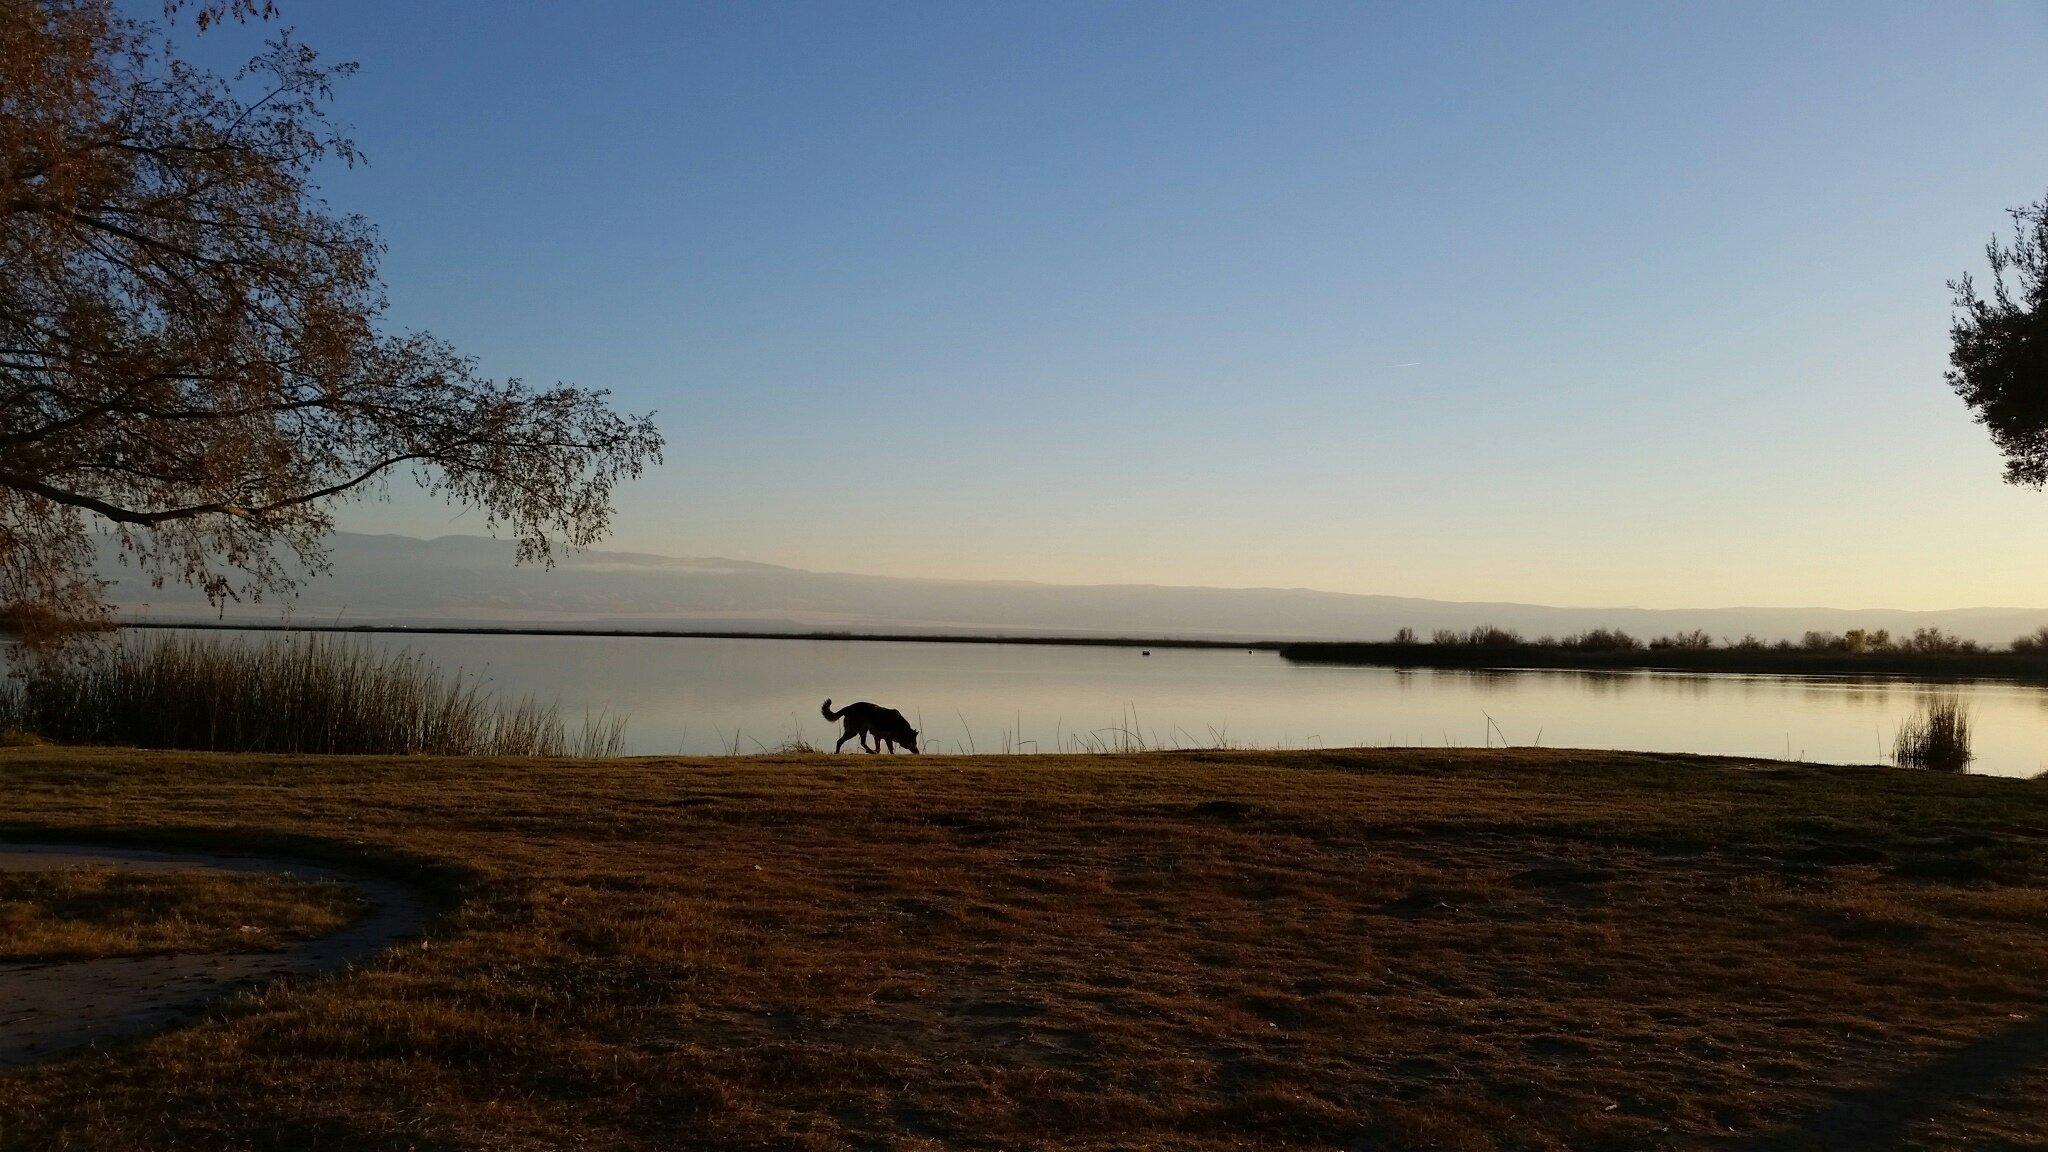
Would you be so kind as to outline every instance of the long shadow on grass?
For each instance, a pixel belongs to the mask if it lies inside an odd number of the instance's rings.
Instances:
[[[1785,1152],[1808,1149],[1857,1149],[1865,1152],[1906,1147],[1907,1127],[1959,1099],[1983,1094],[2048,1057],[2048,1013],[2038,1011],[2026,1018],[1950,1051],[1929,1064],[1908,1070],[1885,1082],[1848,1093],[1789,1126],[1765,1134],[1741,1146],[1754,1152]]]

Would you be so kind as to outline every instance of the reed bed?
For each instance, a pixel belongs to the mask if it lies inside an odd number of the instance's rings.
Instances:
[[[1895,739],[1894,759],[1900,766],[1950,772],[1963,772],[1971,759],[1971,718],[1967,707],[1957,697],[1945,696],[1929,700],[1921,710],[1902,725]]]
[[[526,697],[507,703],[459,671],[448,676],[424,656],[408,651],[382,654],[360,644],[308,635],[259,644],[168,635],[92,645],[61,657],[25,663],[0,685],[0,728],[54,742],[233,752],[503,756],[613,756],[622,748],[625,717],[608,713],[587,716],[574,732],[555,704]]]

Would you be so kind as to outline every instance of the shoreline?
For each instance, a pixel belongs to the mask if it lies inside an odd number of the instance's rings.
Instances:
[[[608,627],[433,624],[316,624],[142,621],[121,621],[113,629],[285,632],[364,634],[568,637],[635,639],[713,639],[1225,650],[1269,651],[1294,664],[1469,671],[1667,672],[1672,673],[1832,677],[1853,676],[1950,681],[2048,682],[2048,654],[1997,651],[1968,653],[1865,652],[1860,654],[1809,650],[1661,649],[1586,651],[1530,645],[1470,646],[1413,643],[1105,636],[904,633],[822,630],[787,632],[740,629],[645,629]]]
[[[115,630],[195,630],[387,634],[545,636],[665,639],[721,639],[966,644],[1018,644],[1039,646],[1279,650],[1293,641],[1178,638],[1055,636],[984,634],[875,633],[834,631],[779,632],[758,630],[674,629],[648,629],[568,626],[332,624],[247,624],[216,622],[121,621],[109,626]]]

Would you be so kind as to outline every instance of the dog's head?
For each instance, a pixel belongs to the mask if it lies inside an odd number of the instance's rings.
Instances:
[[[908,729],[908,734],[906,738],[903,742],[905,747],[912,753],[919,753],[921,750],[918,744],[918,740],[920,733],[915,729]]]

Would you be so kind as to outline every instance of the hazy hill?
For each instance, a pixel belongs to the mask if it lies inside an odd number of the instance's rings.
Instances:
[[[307,583],[288,615],[302,621],[358,623],[509,622],[796,630],[832,629],[1255,638],[1374,639],[1407,625],[1419,631],[1491,623],[1537,636],[1608,625],[1646,636],[1700,627],[1718,636],[1795,636],[1808,629],[1938,627],[1996,644],[2048,621],[2048,609],[1977,608],[1940,612],[1814,608],[1723,608],[1709,609],[1567,608],[1508,603],[1469,603],[1285,589],[1227,589],[1141,585],[1068,586],[1025,582],[921,580],[810,571],[736,560],[593,551],[566,558],[553,571],[512,564],[513,544],[483,537],[449,536],[433,539],[340,533],[333,539],[334,572]],[[215,619],[201,598],[185,589],[156,590],[111,563],[103,571],[117,580],[115,599],[131,619]],[[230,607],[228,619],[279,620],[287,609],[269,605]]]

